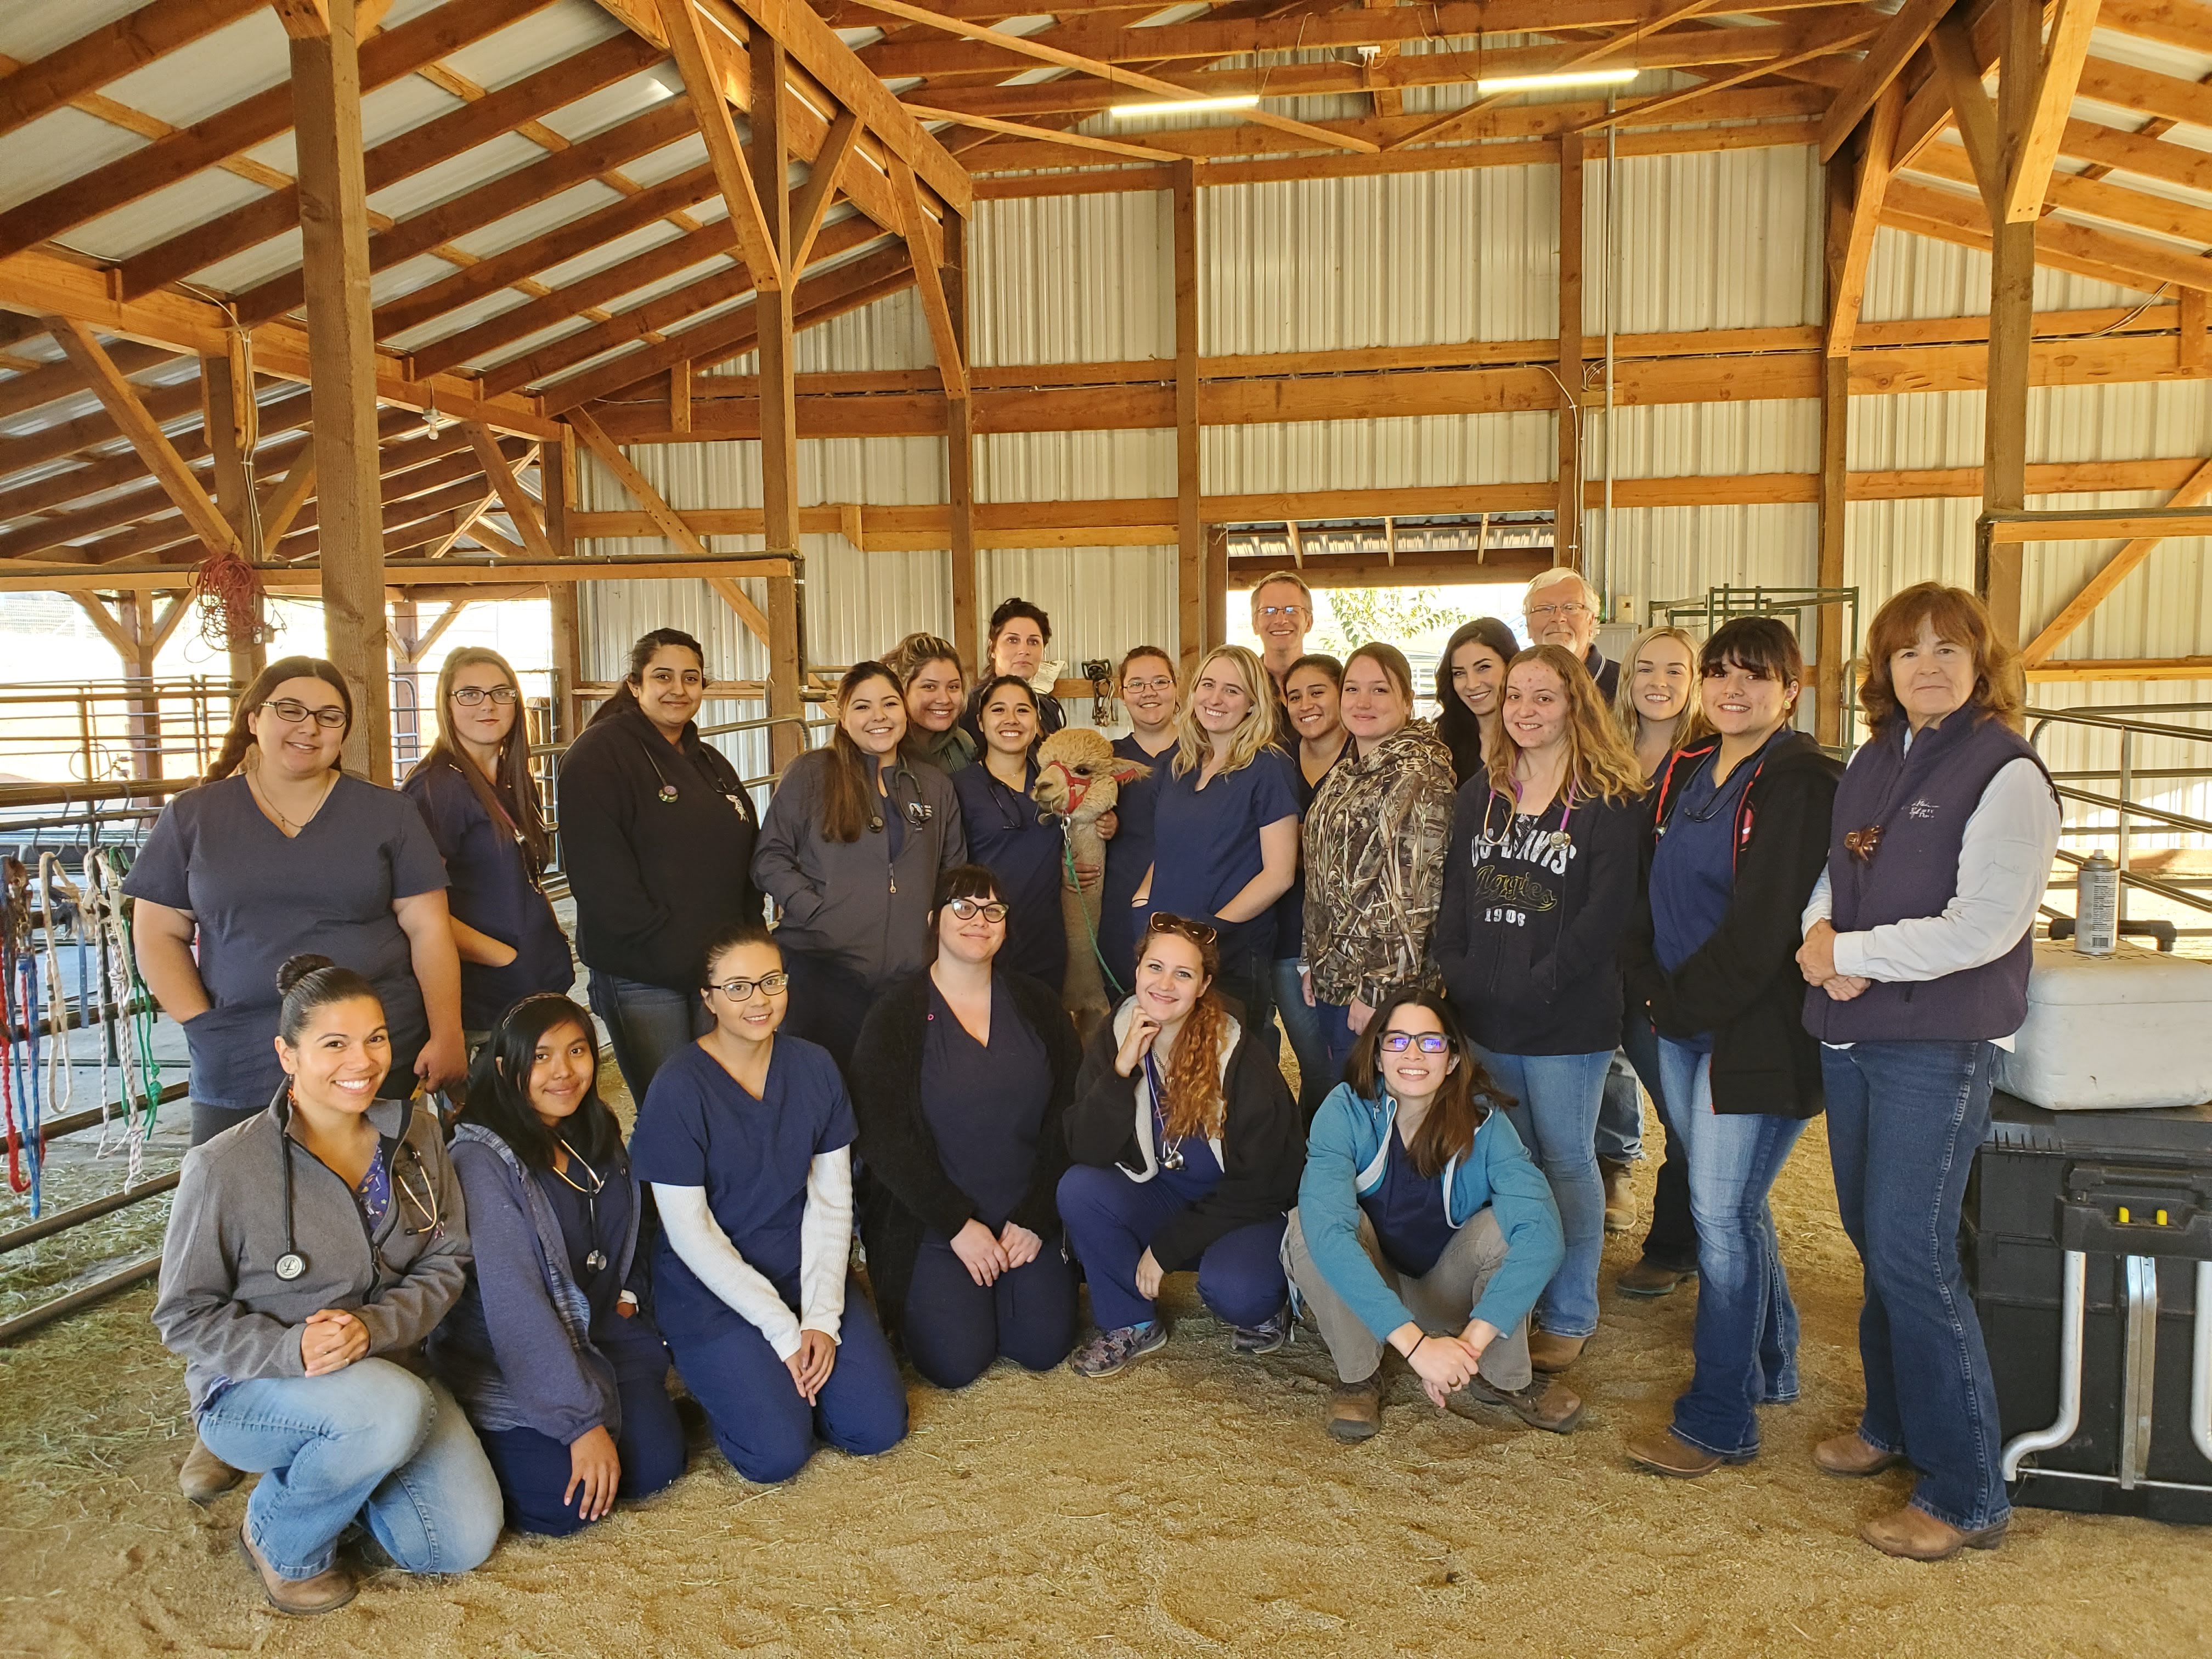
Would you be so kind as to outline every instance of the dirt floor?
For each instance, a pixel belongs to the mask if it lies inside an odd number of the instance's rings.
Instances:
[[[178,1497],[173,1477],[189,1435],[178,1366],[155,1342],[143,1289],[0,1352],[0,1654],[124,1656],[245,1651],[284,1655],[880,1655],[1192,1654],[1878,1655],[1888,1659],[2212,1654],[2212,1532],[2021,1510],[2005,1548],[1933,1568],[1886,1560],[1855,1540],[1855,1523],[1902,1498],[1900,1477],[1855,1486],[1817,1474],[1808,1448],[1855,1414],[1856,1262],[1838,1229],[1817,1127],[1787,1170],[1776,1206],[1805,1326],[1802,1401],[1768,1413],[1761,1462],[1684,1485],[1633,1472],[1620,1456],[1623,1435],[1659,1419],[1686,1375],[1691,1296],[1641,1304],[1607,1294],[1603,1328],[1569,1379],[1590,1401],[1586,1425],[1568,1438],[1437,1414],[1401,1377],[1389,1397],[1382,1436],[1354,1449],[1328,1441],[1318,1423],[1329,1371],[1314,1337],[1262,1362],[1232,1359],[1223,1328],[1191,1306],[1190,1279],[1170,1281],[1170,1305],[1184,1310],[1166,1356],[1106,1384],[998,1370],[957,1396],[915,1385],[910,1440],[874,1463],[825,1453],[784,1489],[749,1486],[707,1446],[672,1490],[562,1543],[506,1540],[481,1571],[448,1582],[375,1573],[351,1607],[321,1620],[290,1621],[265,1609],[232,1549],[243,1496],[199,1512]],[[1606,1281],[1633,1258],[1620,1239],[1607,1251]]]

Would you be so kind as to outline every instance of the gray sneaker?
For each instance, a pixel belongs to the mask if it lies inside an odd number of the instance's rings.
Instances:
[[[1288,1345],[1291,1339],[1288,1304],[1261,1325],[1250,1328],[1234,1326],[1231,1327],[1232,1352],[1241,1356],[1255,1357],[1274,1353]]]
[[[1069,1361],[1072,1369],[1079,1375],[1097,1381],[1113,1376],[1138,1361],[1159,1352],[1168,1344],[1169,1334],[1165,1322],[1157,1318],[1145,1323],[1103,1331],[1079,1348]]]

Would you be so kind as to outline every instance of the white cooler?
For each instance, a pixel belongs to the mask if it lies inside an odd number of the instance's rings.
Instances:
[[[2212,963],[2168,955],[2122,941],[2110,957],[2084,957],[2066,943],[2037,942],[2027,990],[2028,1012],[2011,1052],[1998,1052],[1996,1087],[2042,1108],[2058,1111],[2190,1107],[2212,1100]]]

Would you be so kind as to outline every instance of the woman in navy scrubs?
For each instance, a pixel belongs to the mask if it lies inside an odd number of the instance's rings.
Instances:
[[[440,735],[402,787],[420,809],[447,866],[452,927],[460,959],[462,1017],[472,1052],[506,1008],[534,992],[566,993],[574,980],[570,947],[539,882],[551,852],[529,764],[529,739],[514,671],[498,652],[465,646],[445,659],[437,686]]]
[[[1039,710],[1036,694],[1024,680],[1002,675],[985,685],[977,715],[987,747],[979,764],[965,767],[952,777],[970,857],[992,872],[1007,907],[1005,964],[1044,983],[1059,994],[1066,965],[1066,934],[1060,902],[1066,842],[1059,823],[1044,818],[1030,793],[1036,781],[1036,748],[1039,740]]]
[[[1002,963],[1010,921],[1002,891],[990,870],[971,864],[948,871],[939,881],[933,918],[938,956],[932,966],[878,1003],[860,1030],[851,1077],[861,1150],[874,1182],[862,1227],[872,1282],[888,1326],[900,1332],[917,1372],[940,1388],[964,1387],[1001,1356],[1036,1371],[1056,1366],[1073,1346],[1077,1312],[1075,1274],[1062,1249],[1054,1190],[1067,1165],[1063,1126],[1082,1053],[1055,991]]]
[[[650,1316],[648,1260],[637,1251],[642,1204],[617,1120],[596,1091],[597,1047],[589,1015],[562,994],[543,992],[523,999],[499,1019],[479,1057],[450,1154],[467,1203],[473,1259],[461,1299],[431,1338],[430,1355],[477,1430],[500,1484],[509,1522],[521,1532],[564,1536],[606,1515],[617,1500],[645,1498],[672,1483],[685,1466],[684,1433],[665,1387],[670,1355]]]
[[[766,1484],[793,1477],[822,1442],[857,1455],[885,1452],[906,1435],[907,1404],[896,1360],[867,1304],[851,1281],[853,1109],[834,1060],[820,1047],[779,1034],[790,1000],[782,957],[765,929],[750,923],[730,929],[708,946],[702,994],[714,1022],[707,1034],[669,1059],[656,1075],[639,1116],[630,1147],[638,1179],[650,1184],[662,1226],[653,1267],[657,1317],[687,1388],[707,1412],[723,1453],[746,1480]]]
[[[1155,842],[1155,817],[1162,760],[1175,746],[1179,687],[1176,665],[1166,651],[1156,646],[1139,646],[1127,653],[1119,667],[1120,696],[1132,730],[1111,745],[1118,756],[1151,769],[1150,776],[1121,785],[1111,817],[1115,824],[1106,844],[1099,948],[1112,981],[1107,992],[1114,1000],[1129,994],[1133,983],[1136,933],[1129,913],[1133,898],[1152,862]]]
[[[1132,902],[1134,908],[1164,911],[1202,921],[1217,932],[1219,953],[1218,994],[1236,1001],[1242,1021],[1273,1048],[1272,988],[1275,902],[1288,890],[1297,872],[1299,830],[1297,768],[1279,747],[1270,681],[1256,657],[1243,647],[1222,646],[1200,664],[1178,723],[1176,754],[1159,781],[1155,821],[1158,845],[1174,848],[1174,857],[1156,863]]]

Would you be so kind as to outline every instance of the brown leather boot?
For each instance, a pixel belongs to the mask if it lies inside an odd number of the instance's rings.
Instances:
[[[1631,1164],[1601,1158],[1598,1161],[1601,1175],[1605,1198],[1604,1230],[1608,1233],[1627,1232],[1636,1225],[1638,1217],[1638,1206],[1632,1185]]]
[[[1914,1507],[1909,1506],[1862,1523],[1858,1532],[1863,1540],[1885,1553],[1896,1558],[1933,1562],[1949,1559],[1963,1549],[1994,1549],[2002,1543],[2008,1522],[1972,1532],[1962,1531]]]
[[[1528,1425],[1558,1434],[1571,1433],[1578,1425],[1584,1413],[1583,1401],[1561,1382],[1540,1374],[1522,1389],[1507,1391],[1477,1375],[1452,1396],[1455,1401],[1462,1397],[1510,1410]]]
[[[1530,1333],[1528,1343],[1531,1363],[1535,1370],[1544,1373],[1555,1373],[1564,1370],[1580,1357],[1588,1338],[1564,1336],[1541,1330],[1534,1330]]]
[[[1615,1280],[1615,1290],[1622,1295],[1645,1299],[1657,1298],[1670,1294],[1684,1282],[1695,1277],[1695,1268],[1679,1270],[1668,1267],[1644,1258],[1623,1271]]]
[[[1333,1390],[1326,1412],[1326,1426],[1331,1437],[1350,1444],[1363,1442],[1380,1431],[1380,1373],[1362,1381],[1350,1383],[1340,1382]]]
[[[243,1478],[243,1472],[227,1464],[215,1455],[196,1437],[179,1468],[179,1485],[183,1495],[197,1505],[205,1506],[238,1486]]]
[[[1668,1428],[1633,1436],[1624,1443],[1624,1450],[1632,1462],[1651,1472],[1679,1479],[1698,1479],[1729,1462],[1745,1462],[1748,1459],[1729,1459],[1692,1445],[1679,1437]]]
[[[1825,1473],[1845,1478],[1863,1478],[1879,1474],[1905,1462],[1901,1455],[1880,1450],[1865,1442],[1856,1431],[1825,1439],[1815,1445],[1813,1455],[1816,1465]]]
[[[351,1573],[335,1563],[325,1571],[304,1580],[290,1580],[280,1576],[255,1547],[243,1526],[238,1535],[239,1552],[258,1575],[266,1600],[276,1610],[292,1615],[313,1615],[337,1610],[354,1598],[357,1588]]]

